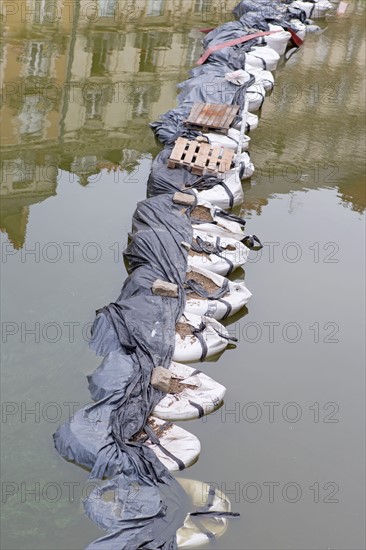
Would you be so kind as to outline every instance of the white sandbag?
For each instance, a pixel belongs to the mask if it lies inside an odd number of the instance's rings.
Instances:
[[[252,68],[248,69],[251,75],[255,76],[255,83],[258,84],[262,85],[265,91],[269,92],[273,89],[275,80],[273,75],[270,71],[258,68]]]
[[[226,294],[219,299],[208,299],[195,297],[191,298],[189,292],[187,292],[187,299],[185,308],[185,312],[201,316],[211,317],[217,320],[224,319],[236,313],[247,304],[252,295],[245,285],[244,281],[237,281],[233,282],[219,275],[204,269],[191,266],[187,272],[186,280],[189,280],[195,272],[209,279],[219,287],[227,290]]]
[[[225,214],[222,209],[212,205],[212,204],[200,200],[197,206],[202,207],[210,213],[212,222],[204,222],[200,223],[195,220],[195,210],[191,213],[192,219],[192,224],[194,232],[194,236],[198,235],[203,238],[207,235],[209,236],[216,235],[214,236],[234,238],[241,241],[245,236],[245,222],[244,220],[240,223],[228,217],[224,217],[220,216],[221,213]]]
[[[228,520],[224,517],[206,516],[200,516],[199,522],[195,522],[195,517],[188,514],[184,522],[183,526],[179,528],[176,534],[178,548],[197,548],[209,542],[214,539],[215,540],[224,534],[227,529]],[[191,500],[192,509],[203,509],[208,508],[213,512],[231,512],[231,505],[229,499],[213,485],[198,481],[187,479],[177,479]]]
[[[248,87],[246,93],[246,98],[249,102],[248,108],[249,112],[254,112],[260,110],[264,102],[266,94],[264,87],[262,84],[256,82],[256,83]]]
[[[150,416],[148,421],[148,425],[159,439],[160,446],[153,443],[148,439],[144,444],[150,448],[169,471],[173,472],[181,470],[190,466],[196,462],[201,450],[200,442],[197,437],[186,430],[176,425],[161,419]],[[161,446],[172,455],[173,456],[169,456],[162,450]]]
[[[178,322],[178,327],[185,326],[188,334],[181,336],[177,330],[175,338],[175,349],[172,360],[180,362],[203,361],[205,358],[213,356],[225,350],[229,343],[230,337],[226,328],[217,321],[208,317],[201,317],[188,313],[184,313]]]
[[[225,74],[225,78],[231,82],[239,85],[243,85],[245,83],[249,80],[253,75],[255,79],[255,84],[262,84],[266,91],[272,90],[274,83],[274,78],[271,72],[267,71],[262,68],[252,67],[248,64],[246,64],[246,70],[242,70],[242,69]]]
[[[173,378],[180,384],[178,389],[185,388],[177,393],[168,393],[156,406],[153,411],[153,416],[161,419],[174,421],[179,420],[188,420],[198,418],[211,413],[221,405],[226,391],[226,388],[202,372],[183,364],[172,362],[169,368]]]
[[[222,174],[218,175],[218,179],[223,183],[217,184],[210,189],[199,190],[193,187],[193,191],[200,201],[204,201],[222,209],[230,209],[243,203],[244,199],[244,194],[241,180],[250,178],[254,172],[254,166],[247,152],[241,153],[237,162],[235,157],[235,163],[234,167]]]
[[[241,205],[244,200],[244,194],[240,177],[240,167],[231,170],[224,175],[226,177],[220,178],[223,184],[218,184],[210,189],[202,190],[202,191],[192,188],[193,191],[199,200],[207,201],[213,205],[225,209],[229,209],[237,205]]]
[[[245,67],[247,71],[248,69],[247,65],[252,67],[256,67],[271,71],[276,70],[278,63],[280,59],[280,55],[273,49],[268,46],[254,46],[251,51],[246,54],[246,65]]]
[[[288,22],[290,23],[292,28],[297,36],[300,40],[304,41],[306,36],[306,32],[307,26],[303,23],[297,19],[292,19]]]
[[[204,245],[214,245],[218,247],[218,253],[207,253],[189,252],[188,257],[188,265],[194,268],[202,268],[210,272],[225,276],[230,274],[238,268],[244,265],[247,261],[249,254],[249,248],[242,243],[235,239],[229,238],[222,238],[215,236],[202,235],[202,240]]]
[[[241,180],[245,179],[249,179],[254,174],[255,170],[255,168],[252,162],[251,162],[249,154],[246,152],[242,152],[240,156],[239,157],[238,162],[239,176]]]
[[[211,132],[203,135],[208,138],[211,145],[216,146],[221,146],[236,151],[240,140],[240,131],[234,128],[229,128],[227,135],[216,133]],[[244,135],[244,139],[242,145],[242,150],[245,151],[249,148],[250,137]]]
[[[291,37],[291,33],[285,31],[282,27],[278,25],[274,25],[269,23],[268,25],[270,31],[278,31],[274,34],[265,36],[260,38],[260,43],[264,43],[276,51],[280,56],[284,54],[286,50],[288,42]]]
[[[259,120],[257,115],[253,113],[247,113],[246,126],[246,132],[250,132],[257,128],[259,123]],[[233,126],[235,129],[240,131],[241,127],[241,117],[240,117],[239,121]]]
[[[307,19],[311,18],[315,19],[324,18],[328,11],[332,10],[333,8],[332,4],[327,0],[321,0],[313,2],[309,2],[297,0],[290,4],[291,7],[296,8],[303,10],[306,14]]]

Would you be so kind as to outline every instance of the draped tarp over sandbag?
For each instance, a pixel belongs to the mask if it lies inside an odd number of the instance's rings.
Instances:
[[[93,327],[91,348],[104,355],[122,346],[124,349],[150,356],[153,366],[168,366],[173,352],[174,331],[171,331],[184,308],[184,291],[183,286],[187,262],[187,251],[181,242],[191,242],[193,233],[189,215],[181,206],[173,204],[172,195],[163,195],[145,200],[139,203],[133,218],[133,231],[131,241],[125,252],[131,274],[124,284],[120,295],[116,302],[105,307],[99,311]],[[174,299],[153,295],[151,288],[154,281],[159,278],[177,284],[179,289],[179,299]]]
[[[306,18],[306,14],[300,10],[291,7],[291,2],[289,1],[282,2],[279,0],[241,0],[238,5],[234,8],[233,13],[236,18],[237,19],[250,25],[254,28],[265,30],[264,26],[268,23],[273,23],[278,24],[285,28],[291,28],[290,20],[296,18],[304,21]]]
[[[199,202],[203,198],[208,201],[212,201],[213,204],[224,208],[230,208],[242,202],[243,194],[241,183],[241,178],[248,177],[251,173],[252,164],[249,156],[245,151],[239,158],[237,166],[227,171],[224,175],[219,177],[209,174],[205,174],[201,176],[193,174],[185,166],[178,166],[174,169],[168,168],[168,160],[171,154],[172,147],[165,147],[153,160],[151,171],[148,181],[148,195],[151,196],[177,192],[182,190],[195,193]]]
[[[194,139],[197,135],[202,135],[200,132],[188,129],[183,123],[188,117],[195,102],[206,103],[234,105],[239,105],[239,111],[243,110],[247,89],[255,82],[255,78],[250,76],[247,82],[239,86],[225,79],[224,74],[214,66],[213,71],[209,70],[201,71],[187,80],[180,83],[178,87],[181,91],[178,97],[179,106],[160,116],[158,120],[150,125],[158,139],[164,144],[168,145],[173,143],[180,136],[190,139]],[[227,63],[226,72],[242,69],[245,67],[245,57],[237,63]],[[206,65],[209,68],[211,64]]]
[[[106,356],[102,364],[88,380],[93,397],[102,400],[76,413],[71,421],[60,427],[54,436],[56,448],[63,457],[91,470],[91,476],[97,478],[108,477],[121,473],[128,482],[136,480],[147,485],[163,483],[169,484],[169,496],[178,499],[179,492],[175,481],[153,451],[146,445],[135,440],[135,436],[142,432],[153,409],[165,394],[150,385],[152,369],[157,366],[169,368],[174,350],[176,321],[181,317],[185,304],[185,292],[183,286],[187,265],[187,251],[182,242],[191,242],[193,230],[188,212],[172,203],[172,194],[148,199],[139,203],[134,218],[130,244],[126,252],[126,257],[130,264],[131,274],[125,282],[118,300],[114,303],[99,310],[93,329],[91,347],[100,354]],[[178,288],[178,298],[170,298],[152,295],[152,284],[158,277],[176,284]],[[170,549],[176,547],[174,537],[145,547]],[[158,518],[151,518],[146,541],[159,537],[159,530],[150,526],[159,524]],[[158,514],[166,513],[168,504],[161,495],[162,507]],[[115,548],[114,537],[113,533],[108,539],[108,548]],[[132,550],[140,547],[132,538],[127,547]],[[101,379],[107,375],[112,377],[101,389]],[[181,523],[176,522],[171,525],[173,533]],[[118,381],[118,385],[112,391],[113,383]],[[130,525],[126,522],[126,534]]]

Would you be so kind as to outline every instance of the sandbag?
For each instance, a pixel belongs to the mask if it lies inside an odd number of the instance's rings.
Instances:
[[[242,243],[235,239],[229,238],[222,238],[215,236],[205,234],[204,237],[197,236],[193,241],[191,249],[188,255],[188,265],[194,268],[202,268],[210,272],[225,276],[229,275],[237,269],[245,264],[249,255],[249,248]]]
[[[86,407],[76,412],[71,421],[64,424],[57,430],[54,437],[56,449],[66,460],[71,461],[91,471],[90,478],[110,478],[123,472],[126,476],[135,476],[140,475],[140,479],[149,481],[149,475],[143,477],[143,472],[136,469],[133,453],[129,455],[124,453],[111,434],[110,420],[115,406],[99,403]],[[154,456],[154,460],[161,472],[164,480],[165,467],[170,472],[181,470],[193,464],[197,459],[200,452],[200,442],[194,435],[175,425],[167,425],[163,422],[150,416],[142,433],[124,444],[149,457]]]
[[[258,117],[256,114],[247,112],[246,123],[246,127],[245,131],[249,133],[258,127],[259,121]],[[240,131],[242,122],[242,118],[240,114],[236,119],[233,124],[233,128]]]
[[[187,299],[185,309],[185,313],[192,313],[196,315],[211,317],[217,320],[225,319],[236,313],[247,304],[252,295],[243,281],[230,281],[224,277],[201,268],[194,267],[190,267],[187,273],[187,285],[190,292],[187,289]],[[219,288],[210,292],[205,290],[196,279],[200,280],[197,274],[211,281]]]
[[[274,25],[269,23],[269,31],[277,31],[276,33],[271,35],[265,36],[258,42],[261,44],[266,44],[275,51],[281,56],[285,53],[288,43],[291,38],[291,33],[285,30],[279,25]]]
[[[258,68],[250,68],[250,74],[254,76],[255,78],[255,84],[258,84],[262,86],[266,92],[270,92],[273,89],[274,85],[274,77],[272,73],[268,70],[266,70]]]
[[[254,46],[251,51],[246,54],[246,70],[250,73],[250,67],[254,67],[261,68],[271,71],[276,70],[278,63],[280,59],[280,55],[273,49],[268,46]]]
[[[304,11],[307,19],[316,19],[323,18],[329,11],[333,9],[333,5],[329,1],[325,0],[316,0],[309,2],[297,0],[291,3],[291,7],[299,9]]]
[[[246,94],[249,103],[248,108],[249,112],[255,112],[261,109],[263,105],[266,95],[264,86],[260,83],[256,83],[248,88]]]
[[[227,237],[236,239],[241,241],[245,236],[245,220],[229,214],[223,210],[205,201],[199,200],[198,205],[191,213],[191,220],[193,228],[193,233],[194,237],[199,236],[203,238],[207,235],[210,236],[215,235],[219,237]]]
[[[208,317],[202,317],[188,313],[184,313],[177,323],[175,341],[175,348],[173,360],[179,362],[185,362],[202,361],[225,350],[229,344],[230,340],[235,341],[235,339],[231,339],[229,334],[225,327],[215,320]]]
[[[226,388],[205,374],[198,370],[183,364],[172,362],[169,371],[171,372],[174,382],[174,386],[176,393],[168,393],[163,398],[155,407],[153,411],[153,416],[161,419],[174,421],[179,420],[188,420],[199,418],[212,412],[218,408],[222,403],[226,390]]]
[[[229,128],[227,135],[212,132],[203,134],[208,140],[212,146],[221,146],[236,151],[238,147],[240,139],[240,131],[234,128]],[[242,151],[246,151],[249,147],[250,140],[251,138],[245,135],[242,141]]]
[[[164,466],[171,472],[180,471],[190,466],[196,462],[199,456],[201,449],[200,441],[196,436],[181,427],[156,417],[152,416],[148,420],[148,425],[156,435],[157,441],[152,436],[145,441],[145,445],[153,451]]]
[[[178,548],[196,548],[220,537],[224,534],[227,529],[228,520],[226,516],[230,516],[231,505],[229,500],[226,495],[212,485],[196,480],[178,478],[177,480],[181,485],[190,499],[192,508],[196,508],[202,511],[201,515],[187,514],[184,524],[177,532],[177,540]],[[210,512],[205,514],[205,510]]]

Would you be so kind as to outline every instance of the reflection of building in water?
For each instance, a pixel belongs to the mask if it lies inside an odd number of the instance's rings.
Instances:
[[[7,231],[15,246],[23,246],[29,205],[42,201],[56,193],[58,168],[74,173],[81,184],[86,185],[90,176],[105,168],[115,170],[117,166],[129,171],[134,170],[142,153],[158,151],[147,123],[174,104],[178,75],[200,55],[200,45],[193,33],[188,38],[181,28],[185,25],[200,26],[200,22],[210,20],[214,26],[231,14],[224,2],[214,3],[203,0],[138,0],[131,2],[116,0],[18,0],[6,11],[4,19],[5,40],[0,45],[3,102],[1,111],[2,197],[2,229]],[[235,2],[227,0],[227,4],[231,9]]]
[[[139,159],[139,154],[156,153],[159,149],[147,124],[175,105],[176,83],[187,77],[187,69],[192,66],[201,53],[199,28],[218,25],[231,17],[230,12],[236,0],[137,0],[133,2],[118,0],[20,0],[13,2],[13,9],[4,19],[5,40],[0,47],[3,100],[1,112],[2,136],[3,180],[1,193],[6,200],[8,210],[16,211],[15,204],[19,205],[19,216],[28,206],[56,193],[57,170],[52,170],[53,166],[73,173],[84,186],[89,178],[104,168],[113,169],[118,166],[131,171]],[[320,54],[334,65],[335,77],[344,83],[352,79],[352,68],[363,63],[362,42],[356,34],[358,30],[349,23],[349,33],[335,44],[329,42],[326,34],[320,37],[321,47],[304,49],[296,78],[307,81],[310,69],[314,71]],[[360,101],[359,88],[345,86],[348,108],[353,111]],[[332,131],[332,146],[340,151],[347,148],[341,126]],[[281,116],[287,105],[280,99],[270,105],[265,117],[278,116],[281,128]],[[308,128],[307,156],[314,155],[317,141],[316,124]],[[309,117],[307,112],[298,101],[292,107],[301,121]],[[321,113],[322,124],[334,117],[334,110],[324,108]],[[283,151],[291,140],[292,129],[286,126]],[[135,151],[133,162],[123,155],[124,150]],[[263,150],[263,161],[275,158]],[[23,215],[19,228],[25,228]],[[16,243],[23,243],[18,235]],[[296,62],[291,70],[296,70]]]

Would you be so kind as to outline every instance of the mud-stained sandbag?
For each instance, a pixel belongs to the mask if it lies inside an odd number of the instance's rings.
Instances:
[[[237,269],[241,267],[247,262],[249,254],[249,248],[242,243],[235,239],[229,238],[220,238],[215,235],[209,236],[206,234],[202,236],[197,235],[193,240],[188,256],[188,265],[193,267],[202,268],[211,272],[224,276],[229,275]]]
[[[173,357],[173,360],[179,362],[186,362],[203,361],[207,358],[211,357],[224,351],[231,341],[236,341],[236,338],[231,338],[226,328],[216,320],[208,317],[203,317],[188,313],[184,313],[176,325],[175,349]]]
[[[199,418],[212,412],[222,405],[226,388],[202,372],[198,370],[183,364],[172,362],[169,370],[172,375],[172,385],[171,392],[167,393],[163,398],[156,406],[153,411],[153,416],[166,420],[176,421],[177,420],[188,420]]]
[[[201,449],[200,441],[196,436],[181,427],[170,422],[153,416],[151,416],[148,421],[147,425],[151,430],[150,438],[145,441],[145,445],[154,452],[163,465],[171,472],[181,471],[195,463],[199,456]]]
[[[196,268],[191,267],[187,274],[187,299],[185,309],[185,313],[191,313],[201,316],[211,317],[217,320],[225,319],[235,314],[243,308],[248,302],[252,295],[245,285],[244,281],[233,281],[204,269]]]
[[[205,238],[205,234],[210,237],[214,236],[223,238],[227,237],[241,241],[245,236],[245,228],[246,222],[241,218],[229,214],[220,208],[202,200],[199,200],[197,206],[191,213],[191,219],[193,227],[193,233],[194,237],[200,236],[201,238]]]
[[[110,424],[113,406],[100,403],[78,410],[71,420],[60,427],[54,436],[56,449],[66,460],[71,461],[91,471],[91,478],[110,478],[123,472],[125,476],[136,476],[143,473],[136,469],[136,459],[140,453],[150,458],[160,472],[163,481],[165,468],[169,471],[175,471],[182,470],[195,462],[200,454],[200,442],[194,435],[173,424],[168,424],[150,416],[142,432],[127,443],[132,449],[130,455],[126,454],[115,441],[111,432]],[[146,471],[145,481],[149,479],[149,472]],[[165,480],[170,479],[165,475]]]

